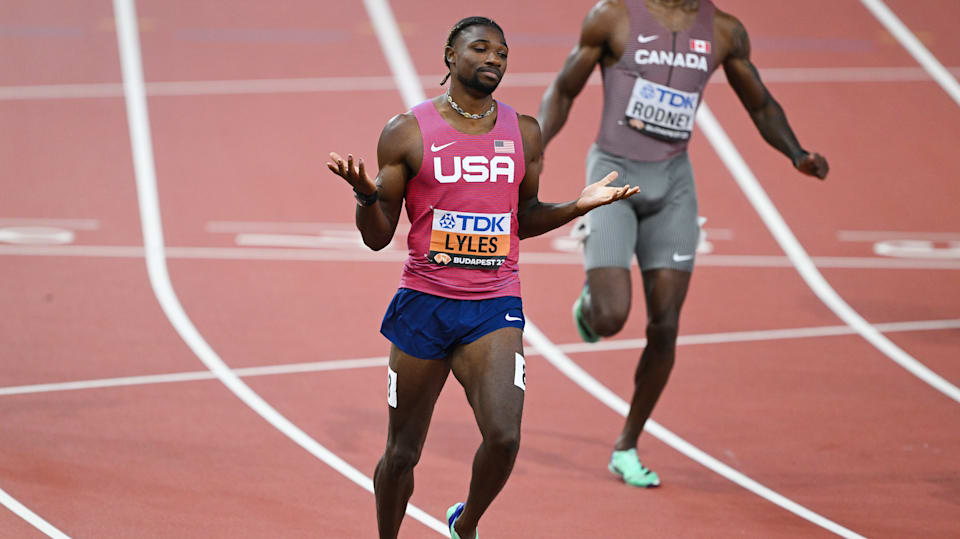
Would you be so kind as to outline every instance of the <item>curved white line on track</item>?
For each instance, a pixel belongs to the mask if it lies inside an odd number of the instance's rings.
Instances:
[[[861,538],[862,536],[814,512],[766,487],[704,452],[662,426],[651,418],[647,420],[644,430],[679,452],[709,469],[753,493],[823,528],[843,537],[852,538]],[[527,317],[525,324],[524,336],[533,347],[541,352],[550,363],[587,392],[625,418],[629,411],[629,404],[594,378],[557,348]]]
[[[373,483],[371,479],[317,442],[278,412],[245,384],[221,359],[203,338],[184,311],[173,289],[167,269],[161,219],[156,186],[156,178],[145,91],[134,0],[114,0],[115,18],[121,59],[129,127],[149,279],[154,292],[164,312],[180,336],[203,363],[227,388],[268,422],[310,453],[368,491],[373,492]],[[408,505],[407,513],[427,526],[444,534],[448,533],[446,525],[413,505]]]
[[[861,536],[819,515],[760,484],[703,452],[653,421],[648,419],[646,430],[678,451],[724,477],[787,510],[815,524],[844,537],[857,538]],[[397,75],[398,81],[408,81],[409,86],[402,91],[406,106],[412,107],[425,99],[425,95],[417,77],[404,42],[401,38],[387,0],[363,0],[369,11],[378,11],[378,17],[373,17],[375,24],[389,24],[392,28],[375,27],[383,47],[391,60],[399,56],[403,61],[391,62],[392,70],[409,69],[409,76]],[[607,388],[598,382],[561,352],[527,317],[524,336],[531,345],[546,357],[559,370],[596,398],[625,417],[630,406]]]
[[[705,102],[702,102],[696,118],[697,123],[757,212],[806,283],[820,300],[842,320],[857,331],[861,336],[902,367],[955,401],[960,402],[960,389],[909,355],[876,329],[844,301],[825,279],[814,264],[761,186],[756,178]]]
[[[960,85],[954,77],[888,7],[882,0],[861,0],[862,4],[873,14],[948,94],[956,103],[960,106]]]
[[[65,534],[42,518],[1,489],[0,490],[0,504],[1,504],[43,533],[52,538],[61,539],[69,539],[69,536]]]

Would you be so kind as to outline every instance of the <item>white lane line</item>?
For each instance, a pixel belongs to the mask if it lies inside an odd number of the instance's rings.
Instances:
[[[873,242],[893,240],[916,240],[939,241],[960,241],[960,233],[954,232],[919,232],[897,231],[855,231],[841,230],[837,232],[837,240],[845,242]]]
[[[818,298],[842,320],[855,329],[869,342],[895,362],[914,375],[954,400],[960,403],[960,389],[955,386],[912,357],[883,335],[845,302],[824,278],[783,219],[734,145],[713,115],[706,103],[702,103],[696,121],[736,181],[803,279]]]
[[[841,326],[830,326],[750,331],[684,335],[678,336],[677,346],[690,345],[733,343],[810,338],[851,335],[857,334],[856,330],[846,325]],[[605,340],[595,343],[571,343],[557,346],[557,348],[566,353],[592,352],[635,349],[643,348],[646,344],[646,339],[625,339]],[[954,329],[960,329],[960,319],[918,321],[875,324],[875,328],[886,333]]]
[[[404,261],[408,253],[404,250],[372,252],[365,250],[333,250],[277,248],[231,247],[167,247],[165,253],[168,259],[237,260],[303,261],[326,262],[370,262],[379,263]],[[145,257],[143,246],[92,246],[76,245],[46,246],[0,245],[0,256],[82,257],[101,258],[141,258]],[[812,262],[819,268],[936,270],[960,270],[960,260],[909,259],[870,257],[811,257]],[[789,268],[793,265],[788,257],[781,255],[725,255],[707,254],[696,257],[698,266],[753,268]],[[582,265],[582,254],[555,252],[521,252],[520,259],[521,264]]]
[[[327,77],[150,82],[145,84],[147,95],[153,97],[300,93],[372,91],[397,91],[396,79],[391,76],[358,76],[354,77]],[[787,83],[810,84],[843,83],[928,82],[931,78],[923,68],[915,67],[809,67],[805,68],[768,68],[759,70],[765,83]],[[0,86],[0,100],[92,99],[123,98],[122,83],[87,83],[74,84]],[[500,85],[504,88],[515,87],[544,88],[552,82],[557,73],[551,72],[514,73]],[[421,85],[432,85],[442,78],[443,74],[419,76]],[[721,71],[710,78],[709,84],[724,84],[726,79]],[[600,75],[595,73],[588,81],[589,86],[598,86],[601,82]],[[960,67],[953,67],[948,70],[955,75],[960,74]]]
[[[861,537],[856,534],[816,514],[757,483],[699,450],[661,427],[657,426],[650,431],[653,435],[664,441],[682,453],[753,492],[810,521],[846,537]],[[526,339],[560,370],[590,392],[593,396],[611,405],[610,396],[620,401],[612,407],[625,416],[627,407],[625,403],[579,368],[552,344],[536,327],[528,316],[525,322],[527,328],[524,333]],[[399,54],[407,58],[404,62],[390,62],[393,70],[410,69],[410,76],[398,76],[397,78],[410,86],[403,89],[405,104],[410,107],[425,99],[423,89],[418,82],[404,42],[400,36],[395,22],[390,16],[389,21],[394,27],[388,31],[378,31],[383,47],[394,55]],[[374,4],[388,10],[387,0],[365,0],[368,6]],[[599,385],[606,393],[597,391]]]
[[[838,535],[849,538],[858,538],[862,536],[814,512],[759,483],[702,451],[662,426],[652,419],[648,419],[644,430],[674,449],[700,464],[740,486],[796,515]],[[629,404],[594,378],[564,354],[527,318],[524,336],[533,347],[539,350],[550,363],[582,388],[625,418],[629,411]]]
[[[209,371],[190,372],[110,378],[79,381],[0,387],[0,396],[131,386],[194,381],[216,379],[215,375]],[[855,331],[847,325],[702,334],[681,335],[677,342],[678,346],[732,343],[855,335]],[[274,365],[233,369],[236,375],[244,378],[248,377],[356,369],[387,366],[388,357],[374,357]],[[646,344],[646,339],[610,339],[591,344],[581,342],[555,345],[558,350],[567,354],[586,353],[642,349]],[[879,330],[888,333],[960,329],[960,319],[898,322],[874,325]],[[532,350],[527,353],[531,357],[541,355],[540,351]]]
[[[960,106],[960,85],[955,77],[937,59],[888,7],[882,0],[861,0],[862,4],[872,13],[947,93],[956,103]]]
[[[11,226],[27,226],[54,227],[75,230],[97,230],[99,227],[99,221],[94,219],[73,219],[51,218],[23,218],[5,217],[0,219],[0,227]]]
[[[0,504],[6,507],[15,514],[32,525],[37,529],[49,537],[59,539],[69,539],[69,536],[65,534],[32,511],[0,488]]]
[[[162,309],[182,339],[217,378],[239,398],[272,425],[310,453],[367,491],[373,493],[373,481],[365,475],[312,438],[278,412],[245,384],[216,354],[189,319],[175,293],[167,271],[150,130],[144,83],[136,14],[133,0],[114,0],[114,6],[134,164],[149,280]],[[433,518],[431,524],[442,525]]]

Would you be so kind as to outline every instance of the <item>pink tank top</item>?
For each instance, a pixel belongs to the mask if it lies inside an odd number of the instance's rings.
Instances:
[[[517,215],[520,184],[525,174],[524,153],[517,114],[511,107],[497,100],[497,117],[494,128],[485,135],[470,135],[457,131],[442,118],[432,102],[428,100],[412,108],[418,122],[423,142],[423,157],[421,169],[406,185],[405,204],[411,227],[408,237],[409,256],[404,266],[400,286],[443,297],[458,299],[485,299],[504,296],[521,296],[518,269],[519,243]]]
[[[661,161],[685,151],[692,134],[695,114],[710,75],[717,68],[713,39],[716,8],[710,0],[700,0],[697,16],[691,27],[683,32],[671,32],[655,20],[642,0],[626,0],[630,22],[630,34],[623,54],[617,63],[602,70],[604,94],[603,115],[597,141],[599,148],[609,153],[638,161]]]

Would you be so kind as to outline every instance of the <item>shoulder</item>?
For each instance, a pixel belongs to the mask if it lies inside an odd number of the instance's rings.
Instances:
[[[717,8],[714,20],[714,25],[715,39],[722,47],[723,57],[731,56],[738,57],[749,56],[749,40],[744,26],[738,18]]]
[[[518,114],[519,127],[523,144],[525,157],[529,160],[542,154],[542,141],[540,125],[535,118],[527,115]]]
[[[420,127],[415,115],[412,111],[408,111],[397,115],[390,119],[382,130],[379,141],[381,149],[388,149],[404,152],[418,148],[422,141]]]
[[[628,11],[624,0],[600,0],[590,9],[585,18],[583,24],[583,32],[585,35],[589,33],[598,34],[608,34],[614,31],[618,22],[628,15]]]
[[[387,137],[398,142],[405,138],[413,136],[419,136],[420,131],[419,124],[412,110],[396,115],[388,121],[383,130],[381,138]]]
[[[531,116],[517,113],[520,133],[526,143],[528,139],[532,141],[540,139],[541,131],[540,126],[536,118]]]

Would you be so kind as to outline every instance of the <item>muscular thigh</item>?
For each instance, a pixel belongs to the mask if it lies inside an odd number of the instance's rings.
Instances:
[[[685,153],[670,160],[666,171],[669,187],[662,204],[656,211],[643,215],[638,226],[636,238],[636,256],[642,271],[664,268],[691,272],[694,265],[696,249],[699,237],[699,227],[697,221],[698,207],[691,165]]]
[[[389,419],[388,436],[390,441],[420,447],[423,443],[436,401],[450,371],[449,362],[441,360],[424,360],[405,353],[395,345],[391,347],[388,372],[387,389],[387,398],[389,409]]]
[[[526,381],[526,373],[522,342],[522,332],[519,328],[507,327],[488,334],[470,343],[457,347],[451,357],[451,368],[455,376],[464,388],[468,400],[473,408],[482,433],[492,429],[519,429]]]

